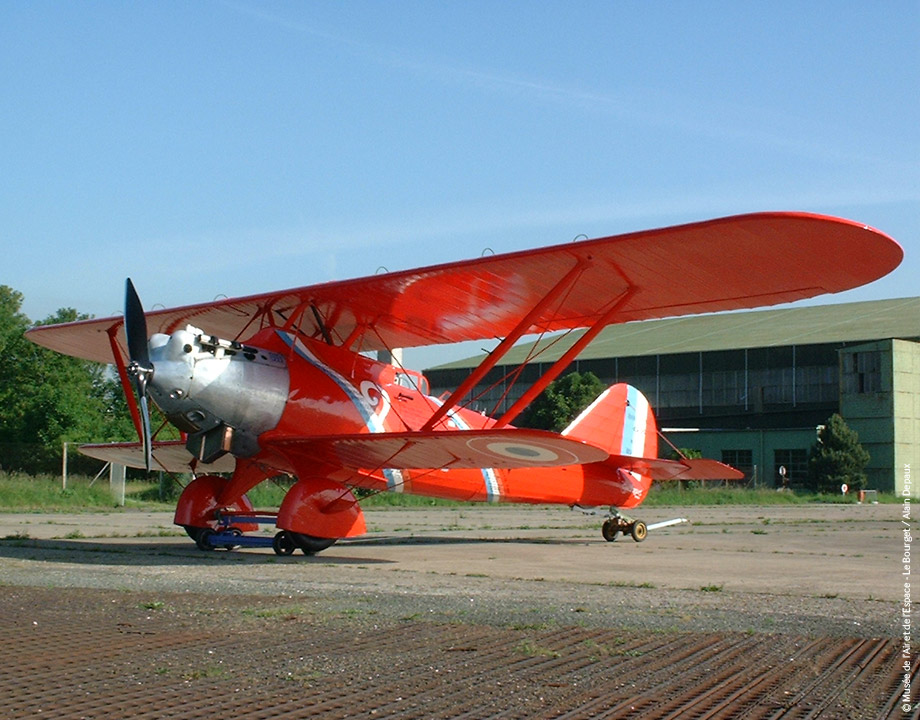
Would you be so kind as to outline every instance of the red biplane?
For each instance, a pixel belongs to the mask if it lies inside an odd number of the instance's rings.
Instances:
[[[28,338],[55,351],[117,366],[140,439],[137,443],[83,446],[85,454],[131,466],[195,474],[178,501],[175,519],[203,549],[267,541],[243,534],[268,518],[279,529],[273,543],[278,554],[319,551],[340,539],[365,533],[365,521],[353,488],[400,492],[472,501],[547,503],[610,508],[602,533],[610,540],[621,530],[642,541],[648,528],[622,512],[640,505],[654,479],[739,478],[740,472],[711,460],[659,460],[657,427],[650,405],[638,390],[622,383],[609,388],[560,434],[514,427],[511,423],[607,324],[776,304],[849,289],[882,277],[900,263],[903,251],[894,240],[869,227],[846,220],[800,213],[761,213],[616,236],[197,305],[144,313],[131,281],[127,282],[125,316],[32,328]],[[498,418],[464,408],[469,393],[524,335],[581,330],[570,348]],[[367,352],[502,337],[502,341],[450,396],[434,398],[422,374],[370,358]],[[256,484],[281,473],[297,477],[276,514],[256,514],[245,494]],[[150,432],[148,397],[183,434],[184,441],[161,442]]]

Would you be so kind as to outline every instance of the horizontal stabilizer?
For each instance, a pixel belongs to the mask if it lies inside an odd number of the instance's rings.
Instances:
[[[512,468],[551,467],[599,462],[608,458],[607,453],[599,448],[546,431],[523,429],[483,430],[386,433],[288,439],[272,442],[272,446],[289,455],[305,454],[315,459],[354,469]]]
[[[139,469],[145,469],[145,458],[143,445],[136,442],[126,442],[124,443],[96,444],[81,445],[79,449],[82,454],[104,461]],[[189,472],[192,468],[195,459],[181,440],[172,442],[153,442],[151,469],[177,473]],[[205,466],[198,462],[198,469],[206,467],[209,472],[234,472],[235,460],[231,455],[225,455],[216,461]]]
[[[649,477],[655,480],[739,480],[744,478],[744,474],[738,470],[715,460],[707,459],[692,459],[670,460],[611,455],[607,462],[627,470]]]

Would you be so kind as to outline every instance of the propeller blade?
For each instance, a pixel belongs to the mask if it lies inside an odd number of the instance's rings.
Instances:
[[[141,425],[138,432],[143,445],[146,471],[150,472],[152,464],[152,439],[147,392],[147,384],[155,372],[149,356],[146,320],[143,307],[132,281],[128,278],[126,282],[125,309],[125,320],[124,324],[130,362],[126,368],[127,374],[134,379],[134,385],[138,400]]]
[[[130,359],[145,369],[150,368],[150,362],[148,348],[147,325],[143,307],[132,281],[129,277],[126,281],[125,310],[125,330]]]

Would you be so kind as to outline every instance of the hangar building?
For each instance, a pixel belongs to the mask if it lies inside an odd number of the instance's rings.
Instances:
[[[816,438],[816,429],[834,412],[840,412],[872,457],[867,470],[869,488],[901,494],[905,484],[905,466],[914,461],[920,471],[920,298],[900,299],[707,315],[628,323],[609,327],[578,356],[569,369],[594,372],[604,383],[629,382],[646,394],[670,440],[679,447],[695,449],[742,469],[757,486],[775,486],[781,481],[780,468],[785,468],[787,482],[794,488],[806,478],[808,453]],[[577,339],[580,330],[553,344],[535,360],[528,362],[533,344],[515,347],[472,393],[474,407],[490,414],[505,409]],[[481,360],[481,356],[442,365],[426,371],[434,396],[455,388]],[[519,382],[509,391],[504,376],[524,363]],[[911,484],[908,491],[917,497],[920,483]]]

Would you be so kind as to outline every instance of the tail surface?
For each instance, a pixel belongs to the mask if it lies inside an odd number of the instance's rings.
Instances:
[[[561,433],[570,439],[582,441],[603,449],[611,455],[644,458],[657,458],[658,442],[656,420],[647,399],[637,388],[621,382],[608,388]]]

